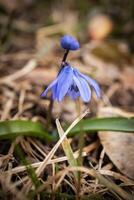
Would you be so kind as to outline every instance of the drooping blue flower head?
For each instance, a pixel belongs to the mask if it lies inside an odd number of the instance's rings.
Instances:
[[[63,99],[66,95],[70,97],[72,100],[76,100],[77,98],[81,97],[84,102],[89,102],[91,99],[91,87],[93,88],[98,98],[100,98],[101,95],[100,88],[97,82],[93,79],[81,73],[75,68],[71,67],[70,65],[66,63],[66,67],[65,65],[64,67],[58,75],[57,77],[47,88],[41,95],[42,97],[46,96],[46,95],[50,89],[52,90],[52,94],[53,100],[62,101]]]
[[[74,38],[73,37],[69,35],[66,35],[62,37],[61,40],[61,47],[67,50],[76,50],[80,48],[79,42]]]

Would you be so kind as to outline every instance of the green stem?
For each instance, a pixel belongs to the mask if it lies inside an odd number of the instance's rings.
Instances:
[[[49,130],[51,123],[52,116],[53,104],[53,100],[51,96],[49,106],[47,114],[46,126],[46,130]]]
[[[81,166],[82,166],[83,160],[82,155],[82,151],[84,144],[84,135],[82,134],[80,134],[78,146],[79,152],[78,160],[76,161],[78,161],[78,165]],[[79,196],[80,192],[81,180],[81,172],[78,173],[78,177],[77,192],[77,198],[75,199],[80,200],[81,199],[80,194]],[[76,108],[78,111],[78,115],[80,115],[82,111],[81,106],[80,100],[78,98],[78,101],[76,103]],[[80,130],[81,133],[83,131],[83,127],[81,123]]]

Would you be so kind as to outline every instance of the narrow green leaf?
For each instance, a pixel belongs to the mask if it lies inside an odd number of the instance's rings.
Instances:
[[[27,159],[26,159],[24,154],[19,145],[16,145],[15,147],[15,151],[18,156],[19,157],[22,164],[26,166],[26,170],[28,175],[31,179],[32,182],[35,187],[36,188],[37,188],[41,185],[40,181],[37,176],[34,169],[32,167]]]
[[[130,118],[116,117],[112,117],[110,118],[99,118],[87,119],[83,120],[72,129],[69,135],[70,136],[72,136],[81,131],[81,125],[82,123],[83,131],[87,132],[88,131],[94,132],[95,131],[109,131],[126,132],[134,132],[134,118]]]
[[[67,156],[69,165],[73,167],[75,166],[79,166],[78,165],[77,161],[74,156],[73,151],[69,142],[66,136],[63,142],[62,141],[62,146],[66,156]],[[65,134],[63,129],[58,119],[56,121],[57,128],[60,138]],[[76,180],[78,180],[78,172],[74,172],[74,177],[75,175]]]
[[[46,132],[43,127],[39,122],[26,121],[20,120],[16,120],[14,121],[4,121],[0,122],[0,139],[10,139],[14,138],[18,136],[32,136],[37,137],[43,139],[47,141],[52,141],[53,139],[53,137]]]

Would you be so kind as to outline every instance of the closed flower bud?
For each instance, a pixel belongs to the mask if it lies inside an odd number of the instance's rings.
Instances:
[[[70,50],[76,50],[80,48],[79,42],[74,38],[73,37],[69,35],[66,35],[62,37],[61,40],[61,46],[63,49]]]

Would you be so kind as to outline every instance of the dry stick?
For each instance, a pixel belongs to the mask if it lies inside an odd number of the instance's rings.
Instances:
[[[36,173],[38,177],[39,177],[44,170],[47,165],[50,161],[54,154],[57,150],[60,145],[66,137],[67,135],[76,124],[86,115],[87,115],[88,111],[88,110],[85,112],[74,121],[69,127],[64,134],[55,145],[46,157],[40,166],[37,168]],[[31,183],[30,179],[25,186],[25,188],[29,188],[28,185],[29,187]]]
[[[103,147],[103,150],[101,152],[99,161],[98,166],[98,171],[102,170],[101,169],[101,165],[102,167],[103,160],[105,153],[105,149]],[[94,193],[96,192],[97,185],[98,183],[98,179],[97,178],[95,182]]]
[[[99,112],[101,113],[105,113],[103,114],[107,113],[111,114],[114,115],[112,114],[116,115],[129,118],[134,117],[134,113],[125,111],[113,106],[107,106],[99,108]]]
[[[75,159],[73,151],[69,142],[66,136],[64,140],[62,143],[62,147],[64,151],[66,156],[67,156],[69,165],[72,166],[78,166],[77,160]],[[64,135],[64,131],[58,119],[56,121],[57,129],[60,137],[61,139],[62,135]],[[75,172],[74,175],[76,180],[74,181],[78,181],[78,177],[79,177],[77,172]]]
[[[37,168],[44,162],[36,162],[38,163],[34,163],[30,165],[26,166],[22,166],[16,167],[11,169],[11,173],[14,174],[20,173],[25,171],[27,168],[27,167],[31,166],[33,168]],[[49,161],[48,164],[48,165],[57,163],[66,161],[69,159],[65,156],[57,158],[56,158]],[[79,158],[78,157],[78,152],[75,152],[74,155],[75,159]],[[82,156],[86,156],[88,154],[85,152],[83,152]],[[6,174],[8,173],[8,170],[2,173]]]
[[[101,152],[98,166],[98,170],[102,170],[101,169],[102,166],[105,153],[105,149],[103,147],[103,150]]]
[[[17,120],[19,116],[23,113],[23,109],[24,105],[23,106],[26,94],[26,90],[24,89],[23,88],[20,92],[19,100],[18,105],[18,112],[11,118],[15,120],[16,118]]]
[[[84,147],[82,154],[82,156],[87,156],[87,152],[88,153],[97,147],[95,146],[98,146],[98,142],[98,141],[91,144],[86,147]],[[16,167],[10,170],[12,175],[13,174],[19,173],[25,171],[27,169],[26,166],[18,166],[20,167]],[[58,162],[62,162],[67,160],[69,159],[65,156],[63,157],[62,157],[50,160],[48,164],[54,164]],[[28,176],[25,177],[19,181],[17,181],[14,185],[15,187],[27,181],[28,181]],[[43,162],[36,162],[38,163],[34,163],[30,165],[28,165],[34,168],[36,168]],[[77,159],[79,155],[79,150],[78,150],[74,152],[74,158]],[[4,174],[8,174],[8,171],[7,171],[5,172],[4,173]]]
[[[2,114],[1,118],[1,122],[2,121],[6,120],[9,116],[9,114],[13,104],[13,100],[14,96],[6,102],[5,107]]]
[[[36,53],[35,58],[33,58],[27,62],[21,70],[19,70],[13,74],[3,77],[0,79],[0,84],[3,83],[8,83],[6,82],[10,83],[11,81],[15,81],[15,80],[20,78],[28,74],[34,69],[37,67],[38,63],[38,62],[44,55],[46,51],[45,52],[45,48],[43,48],[38,52]]]
[[[64,170],[59,172],[54,176],[56,177],[51,176],[48,181],[43,183],[43,185],[42,185],[38,188],[36,189],[35,194],[37,194],[41,192],[45,189],[47,190],[47,186],[48,188],[53,182],[54,181],[58,179],[60,179],[58,180],[62,179],[62,181],[67,173],[68,172]]]
[[[44,158],[46,157],[46,153],[39,147],[35,140],[34,141],[32,137],[32,140],[30,137],[26,139],[37,149]]]
[[[98,178],[101,184],[102,184],[109,188],[109,190],[116,192],[118,194],[126,200],[133,200],[133,198],[126,192],[121,188],[110,182],[105,178],[102,175],[98,176],[98,173],[93,169],[88,169],[84,167],[67,167],[67,168],[57,173],[55,177],[50,177],[49,181],[46,182],[38,188],[37,189],[35,192],[37,194],[46,189],[47,189],[48,186],[51,185],[54,179],[57,180],[58,178],[58,182],[56,186],[57,186],[56,189],[58,189],[58,187],[66,175],[70,172],[78,171],[83,172],[90,175],[91,176],[95,178]]]
[[[6,189],[9,194],[9,190],[11,194],[12,193],[15,197],[16,200],[28,200],[26,196],[13,185],[12,182],[7,181],[5,177],[4,176],[0,176],[0,181],[1,185],[3,185],[6,192]]]
[[[69,185],[70,189],[71,187],[74,192],[76,195],[76,189],[75,185],[70,182],[70,180],[68,180],[65,178],[64,177],[64,182],[68,184],[66,185]],[[58,189],[58,188],[57,187],[57,189]]]
[[[133,196],[128,193],[121,188],[115,184],[111,182],[105,178],[103,176],[93,169],[88,169],[84,167],[67,167],[67,168],[63,170],[58,173],[57,173],[55,177],[51,177],[49,181],[45,183],[36,190],[36,194],[37,194],[42,191],[46,188],[51,184],[52,184],[52,183],[55,178],[55,180],[57,179],[59,180],[57,185],[56,189],[58,189],[58,187],[64,178],[69,172],[73,172],[78,171],[83,172],[90,175],[91,176],[95,178],[99,178],[98,179],[102,185],[106,186],[109,190],[117,194],[125,200],[133,200]]]
[[[111,182],[105,178],[95,170],[94,169],[90,170],[84,167],[70,167],[66,170],[71,171],[79,171],[84,172],[94,177],[98,178],[98,180],[99,180],[101,184],[105,185],[109,190],[114,192],[124,199],[125,200],[132,200],[134,199],[132,195],[128,193],[121,188],[115,184]]]
[[[123,199],[128,200],[133,200],[133,199],[132,195],[128,193],[121,188],[115,184],[109,181],[100,174],[96,172],[96,177],[99,179],[100,183],[101,183],[107,187],[108,189],[109,187],[109,190],[113,191],[123,198]]]
[[[34,168],[40,167],[39,166],[43,163],[41,162],[37,162],[39,163],[34,163],[30,165],[26,166],[24,166],[16,167],[11,170],[12,174],[14,174],[22,172],[26,170],[28,166],[29,168],[30,166]],[[48,162],[48,166],[50,164],[52,165],[59,162],[63,162],[68,160],[69,159],[65,156],[62,157],[53,159]],[[23,183],[27,181],[28,181],[29,177],[28,179],[28,176],[25,177],[19,181],[18,181],[13,185],[18,186]],[[76,159],[78,158],[79,152],[76,151],[74,154],[75,159]],[[84,152],[82,154],[83,157],[87,156],[87,154],[88,153]],[[9,172],[7,171],[5,172],[3,173],[6,174]]]
[[[6,76],[0,79],[0,83],[10,82],[22,77],[23,76],[31,72],[37,65],[37,60],[36,59],[32,59],[29,61],[28,62],[22,69],[18,71],[13,74]]]
[[[55,145],[53,148],[46,157],[45,159],[36,171],[37,175],[37,176],[41,176],[40,175],[45,168],[48,163],[54,154],[57,150],[60,145],[66,137],[67,135],[76,124],[86,115],[87,115],[88,111],[87,111],[84,113],[75,120],[69,127],[65,132],[64,134],[60,139]]]
[[[83,148],[82,157],[83,155],[83,157],[88,155],[86,154],[93,150],[95,149],[98,144],[98,140],[97,142],[95,142],[91,144],[86,147]],[[12,174],[16,174],[22,172],[23,172],[28,168],[25,166],[20,166],[18,167],[12,168],[11,171]],[[56,158],[55,159],[51,159],[48,163],[49,164],[54,164],[59,162],[63,162],[69,159],[65,156],[62,157]],[[36,168],[38,167],[43,163],[41,162],[36,162],[38,163],[34,163],[30,165],[28,166],[31,166],[32,168]],[[77,151],[75,151],[74,154],[75,159],[77,159],[79,155],[79,150]],[[4,172],[5,174],[9,172],[7,171]],[[45,153],[44,155],[46,156]]]
[[[104,175],[111,176],[115,179],[119,179],[120,180],[126,184],[134,184],[134,181],[133,181],[122,175],[116,172],[109,170],[100,169],[99,172],[100,174]]]

